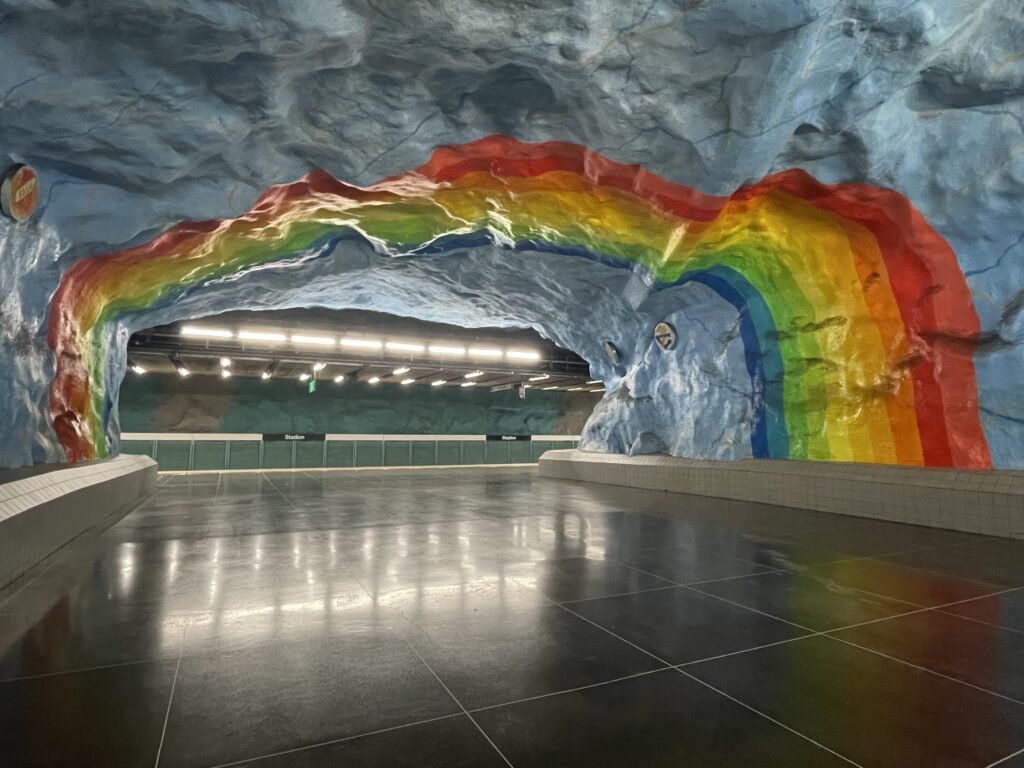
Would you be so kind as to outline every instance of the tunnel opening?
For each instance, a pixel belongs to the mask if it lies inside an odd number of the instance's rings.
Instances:
[[[122,454],[151,456],[166,470],[276,469],[531,462],[549,447],[573,447],[605,386],[590,376],[588,363],[529,329],[465,328],[366,311],[317,309],[233,312],[136,331],[128,340],[125,377],[115,399]]]

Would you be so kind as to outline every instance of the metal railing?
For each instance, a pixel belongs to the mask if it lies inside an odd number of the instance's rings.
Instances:
[[[327,434],[310,439],[299,435],[279,436],[283,439],[265,439],[263,434],[171,433],[123,433],[121,453],[149,456],[157,461],[161,471],[218,471],[229,470],[460,465],[493,465],[536,462],[546,450],[577,447],[579,435],[532,435],[527,437],[472,435],[405,435]]]

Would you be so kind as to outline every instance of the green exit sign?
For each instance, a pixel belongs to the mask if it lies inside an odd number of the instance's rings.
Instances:
[[[316,390],[316,380],[314,379],[309,381],[308,386],[308,393],[313,394]]]

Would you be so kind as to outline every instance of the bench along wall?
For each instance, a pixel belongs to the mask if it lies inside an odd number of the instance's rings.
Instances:
[[[723,498],[834,513],[990,535],[1024,539],[1024,472],[1012,471],[1002,472],[936,469],[865,464],[753,460],[715,461],[656,456],[629,457],[588,453],[576,450],[559,450],[546,453],[538,463],[541,476]]]

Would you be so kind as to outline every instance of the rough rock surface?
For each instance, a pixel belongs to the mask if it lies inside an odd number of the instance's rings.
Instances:
[[[802,167],[825,182],[864,181],[905,194],[955,249],[983,329],[975,354],[983,426],[996,465],[1024,467],[1024,15],[1020,0],[560,0],[553,2],[486,0],[276,0],[247,4],[202,0],[67,2],[0,0],[0,156],[34,164],[45,183],[42,209],[29,224],[0,223],[0,464],[11,466],[58,455],[45,406],[54,361],[45,343],[46,307],[63,271],[78,259],[145,240],[182,218],[232,217],[247,209],[263,189],[319,166],[339,178],[363,185],[421,163],[434,148],[501,132],[528,141],[567,139],[710,193],[725,193],[780,168]],[[588,434],[593,448],[729,458],[749,453],[749,388],[730,329],[734,310],[693,285],[678,287],[677,325],[683,338],[673,359],[650,355],[650,326],[664,317],[636,310],[621,272],[574,277],[554,259],[557,284],[583,280],[591,291],[578,295],[550,289],[544,333],[582,353],[619,386],[596,413]],[[331,301],[465,323],[523,323],[526,289],[543,284],[498,271],[504,260],[483,247],[465,257],[465,275],[476,275],[479,299],[458,308],[422,296],[417,309],[393,295],[395,270],[368,270],[390,299],[367,290]],[[300,271],[255,275],[246,291],[218,297],[217,288],[135,321],[141,323],[252,304],[294,306],[311,301]],[[631,355],[629,370],[611,371],[598,346],[604,334],[618,338]],[[336,259],[373,258],[355,247]]]

